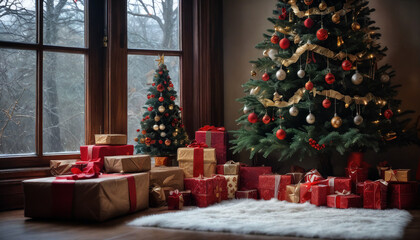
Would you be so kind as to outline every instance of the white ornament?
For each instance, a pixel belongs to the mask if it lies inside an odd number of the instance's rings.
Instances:
[[[351,79],[353,84],[357,85],[361,84],[363,80],[363,76],[357,71],[352,75]]]
[[[161,132],[160,136],[162,137],[166,137],[166,133],[165,132]]]
[[[165,111],[165,107],[163,106],[159,106],[158,109],[159,112],[163,113]]]
[[[300,78],[304,78],[305,74],[306,74],[304,70],[302,69],[301,69],[297,72],[297,76]]]
[[[382,74],[380,78],[381,82],[385,83],[389,81],[390,79],[389,75],[385,74],[383,74],[383,76]]]
[[[289,109],[289,114],[292,116],[297,116],[299,112],[299,109],[297,107],[293,106]]]
[[[248,113],[250,109],[249,108],[248,106],[244,106],[243,113],[244,111],[244,114]]]
[[[256,87],[250,90],[250,95],[256,95],[260,90],[260,88],[258,87]]]
[[[286,72],[282,69],[281,69],[276,72],[276,76],[278,80],[284,80],[286,77]]]
[[[269,59],[270,57],[273,61],[275,59],[278,52],[277,50],[273,49],[269,49],[268,52]]]
[[[313,124],[315,121],[315,115],[311,113],[309,113],[306,118],[307,123],[309,124]]]
[[[153,130],[158,131],[159,130],[159,126],[155,124],[154,126],[153,124]]]
[[[359,114],[357,114],[354,118],[354,123],[355,125],[359,125],[363,123],[363,117]]]
[[[160,124],[159,127],[159,129],[163,131],[165,129],[165,125],[164,124]]]

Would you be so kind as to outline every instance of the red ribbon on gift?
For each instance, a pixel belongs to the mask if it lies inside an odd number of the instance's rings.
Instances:
[[[208,148],[208,145],[206,143],[202,142],[199,143],[195,140],[193,140],[190,145],[189,145],[186,147],[193,148]]]
[[[305,174],[304,178],[305,180],[305,182],[316,182],[320,180],[323,180],[324,179],[321,175],[316,169],[313,169],[311,170]]]
[[[218,131],[223,132],[227,130],[223,127],[218,127],[207,125],[204,126],[199,129],[199,131]]]
[[[334,207],[337,208],[341,208],[341,197],[344,196],[349,195],[352,193],[349,191],[343,190],[342,192],[336,191],[334,197]],[[338,200],[338,204],[337,202]]]
[[[191,144],[186,147],[193,148],[194,148],[193,170],[193,177],[199,177],[200,175],[204,175],[204,149],[202,148],[206,148],[209,146],[203,142],[197,143],[197,141],[193,140]]]
[[[71,171],[74,175],[66,175],[58,176],[57,175],[56,180],[80,180],[84,179],[97,178],[100,172],[100,164],[101,159],[99,158],[85,163],[88,165],[83,169],[83,171],[78,168],[72,168]]]

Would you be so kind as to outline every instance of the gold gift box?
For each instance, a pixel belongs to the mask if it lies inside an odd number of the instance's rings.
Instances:
[[[410,169],[398,169],[394,170],[390,169],[391,170],[386,170],[384,173],[384,180],[387,181],[394,181],[403,182],[407,182],[409,177],[408,176]]]
[[[194,148],[190,148],[186,147],[188,148],[178,148],[177,156],[177,160],[179,163],[179,167],[183,169],[185,176],[185,178],[192,178],[193,176],[194,162]],[[214,174],[216,173],[216,164],[217,162],[216,157],[215,148],[203,148],[204,176],[205,177],[210,177]]]
[[[151,159],[149,155],[123,155],[121,156],[108,156],[104,158],[104,163],[105,169],[107,173],[124,173],[145,172],[151,170]]]
[[[299,203],[300,197],[300,184],[291,184],[286,186],[286,198],[285,200],[292,203]]]
[[[127,136],[123,134],[95,134],[95,144],[98,145],[126,145],[127,143]]]

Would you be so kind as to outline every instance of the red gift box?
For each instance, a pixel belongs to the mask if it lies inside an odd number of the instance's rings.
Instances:
[[[368,178],[368,169],[366,168],[347,168],[345,169],[346,173],[346,176],[350,178],[352,182],[352,190],[355,191],[357,183],[366,181]]]
[[[370,180],[364,182],[363,204],[364,208],[377,209],[385,209],[387,205],[387,187],[388,183],[382,180],[372,181],[368,181]]]
[[[301,183],[300,186],[300,203],[304,203],[308,201],[310,202],[311,200],[312,187],[315,185],[321,184],[325,182],[323,181],[317,181],[315,182]]]
[[[328,177],[328,180],[327,178],[326,183],[329,187],[329,194],[334,194],[337,192],[343,193],[344,192],[351,192],[352,185],[351,178],[339,177]]]
[[[357,183],[356,188],[356,194],[360,196],[362,197],[360,198],[363,198],[364,188],[364,182],[359,182],[361,183]]]
[[[313,169],[311,170],[305,174],[304,178],[305,182],[315,182],[321,180],[323,180],[324,179],[320,173],[315,169]]]
[[[181,195],[182,194],[184,201],[184,206],[191,206],[193,205],[192,198],[191,190],[187,190],[183,191],[180,191]]]
[[[215,203],[215,186],[217,185],[216,181],[218,181],[214,178],[211,178],[200,177],[196,178],[185,178],[184,181],[184,188],[187,190],[191,190],[191,193],[195,202],[196,206],[201,207],[206,207]]]
[[[268,174],[272,174],[272,168],[270,167],[263,167],[265,166],[259,167],[242,167],[241,165],[240,170],[240,189],[241,191],[248,190],[258,189],[259,183],[258,185],[260,175]]]
[[[327,197],[329,190],[329,186],[325,185],[313,185],[312,187],[311,198],[310,203],[315,205],[318,206],[325,206],[327,203]]]
[[[235,196],[236,199],[258,199],[258,191],[255,189],[251,190],[239,191],[236,191]]]
[[[332,195],[328,195],[327,198],[327,206],[333,208],[339,208],[343,209],[352,208],[360,208],[362,205],[362,201],[360,196],[353,194],[342,195],[338,194],[334,194]]]
[[[225,177],[220,175],[214,175],[213,177],[215,180],[215,193],[214,198],[215,196],[215,202],[220,202],[223,200],[228,200],[228,196],[227,181]]]
[[[261,199],[268,200],[270,199],[275,198],[279,200],[285,200],[286,198],[286,186],[292,183],[292,176],[290,175],[279,175],[275,174],[277,175],[260,175],[259,178],[259,185],[258,189],[259,193]]]
[[[388,186],[389,190],[388,191],[388,199],[389,207],[391,208],[406,209],[410,209],[414,207],[416,202],[416,195],[417,191],[418,183],[414,181],[410,181],[406,182],[390,182]]]
[[[170,191],[167,202],[168,204],[168,210],[180,210],[183,208],[184,202],[183,195],[177,190],[173,191]]]
[[[81,161],[88,161],[100,158],[100,166],[101,170],[103,168],[104,158],[106,156],[129,155],[133,155],[134,147],[133,145],[88,145],[84,146],[80,146],[80,149]]]
[[[208,146],[216,149],[216,154],[217,164],[222,164],[226,163],[227,159],[228,134],[225,129],[224,127],[217,127],[206,125],[195,132],[195,138],[197,142],[205,142]]]

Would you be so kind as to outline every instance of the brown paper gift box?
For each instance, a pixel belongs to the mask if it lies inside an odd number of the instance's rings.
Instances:
[[[164,190],[166,197],[169,195],[169,191],[178,189],[180,191],[184,190],[184,173],[182,169],[178,167],[155,167],[150,170],[150,186],[159,186]]]
[[[104,158],[105,171],[108,173],[124,173],[145,172],[151,170],[151,159],[149,155],[123,155],[121,156],[108,156]]]
[[[190,148],[186,147],[187,148],[178,148],[177,157],[178,163],[179,161],[179,167],[183,169],[185,176],[185,178],[191,178],[195,176],[193,176],[194,162],[194,148]],[[211,177],[212,175],[216,173],[216,165],[217,161],[216,159],[215,148],[203,148],[204,170],[204,177]]]
[[[80,160],[73,159],[71,160],[50,160],[50,171],[53,176],[60,175],[65,175],[72,174],[71,169],[72,168],[77,168],[81,170],[87,165],[85,164],[76,164],[76,162],[80,162]]]
[[[407,182],[408,180],[408,174],[410,170],[411,169],[394,169],[396,170],[391,169],[390,170],[386,170],[384,173],[384,180],[386,181],[390,181]]]
[[[95,134],[95,144],[100,145],[126,145],[127,143],[127,136],[123,134]]]
[[[299,203],[300,201],[300,184],[291,184],[286,186],[286,198],[285,200],[289,202],[295,203]]]
[[[95,178],[82,180],[58,180],[54,177],[27,180],[23,181],[23,185],[25,198],[25,206],[24,213],[25,217],[38,218],[68,218],[59,215],[57,212],[53,212],[53,207],[54,202],[52,186],[54,181],[65,181],[69,182],[74,181],[74,187],[73,196],[71,200],[71,218],[87,220],[102,221],[130,213],[130,201],[128,180],[126,175],[113,174],[106,177]],[[148,208],[149,190],[149,173],[128,174],[134,178],[136,193],[136,200],[135,211]]]

